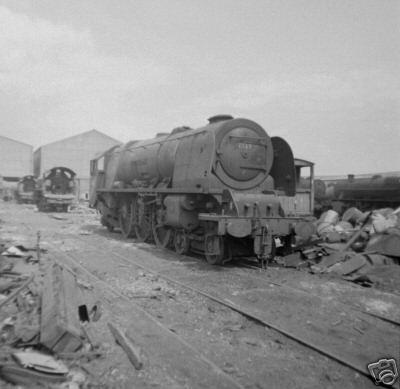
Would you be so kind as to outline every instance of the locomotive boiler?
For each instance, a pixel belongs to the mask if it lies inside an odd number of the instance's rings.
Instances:
[[[64,167],[54,167],[43,174],[43,178],[39,181],[35,193],[35,201],[38,207],[39,211],[46,211],[51,210],[67,212],[69,205],[71,205],[75,198],[75,172],[68,168]]]
[[[290,250],[297,229],[305,230],[306,218],[296,213],[296,208],[284,209],[288,197],[294,198],[296,191],[296,171],[292,150],[286,141],[279,137],[270,137],[260,125],[248,119],[235,119],[228,115],[218,115],[209,119],[208,125],[197,129],[186,127],[175,128],[171,133],[160,133],[153,139],[142,141],[133,141],[121,146],[116,146],[91,161],[91,185],[90,202],[102,215],[102,224],[109,229],[119,228],[125,237],[134,236],[141,241],[154,240],[157,245],[162,247],[173,246],[176,252],[183,254],[191,251],[203,253],[210,264],[221,264],[236,255],[254,255],[263,260],[273,257],[277,245]]]
[[[16,199],[18,203],[33,203],[35,199],[34,198],[37,182],[35,177],[31,175],[28,175],[21,178],[17,185],[16,195]]]
[[[396,207],[400,206],[400,177],[390,176],[375,175],[369,178],[357,178],[349,174],[347,179],[342,179],[331,183],[327,186],[324,186],[324,191],[315,192],[315,196],[318,204],[325,210],[331,208],[340,213],[349,208],[354,207],[364,211],[376,208],[391,207]]]

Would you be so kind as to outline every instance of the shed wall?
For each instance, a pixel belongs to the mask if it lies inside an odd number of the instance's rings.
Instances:
[[[94,158],[97,154],[106,150],[113,146],[122,143],[96,131],[90,131],[85,133],[57,142],[43,146],[35,152],[35,174],[40,177],[46,171],[56,166],[64,166],[70,168],[75,172],[78,183],[78,196],[85,199],[89,189],[90,167],[90,160]]]
[[[4,177],[22,177],[26,175],[32,174],[33,164],[33,147],[29,145],[7,138],[0,136],[0,175]]]

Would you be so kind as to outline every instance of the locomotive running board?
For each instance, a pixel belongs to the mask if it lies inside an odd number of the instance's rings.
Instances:
[[[203,194],[222,195],[222,190],[218,189],[208,189],[208,190],[201,188],[197,189],[177,188],[131,188],[121,189],[117,188],[115,189],[97,189],[97,192],[106,193],[145,193],[150,195],[153,194],[158,194],[162,193],[169,194]]]
[[[305,219],[298,217],[291,217],[287,218],[279,217],[258,217],[238,216],[222,215],[199,213],[198,219],[204,221],[210,221],[218,223],[218,234],[223,235],[227,233],[237,237],[243,237],[252,234],[254,226],[252,222],[256,221],[259,227],[267,227],[275,235],[288,235],[294,227],[296,223]]]
[[[199,220],[212,221],[240,219],[250,220],[254,219],[258,219],[276,221],[280,221],[280,220],[284,221],[295,222],[305,220],[305,218],[303,217],[274,217],[270,216],[264,217],[265,216],[257,217],[242,216],[228,215],[221,215],[213,214],[199,213]]]

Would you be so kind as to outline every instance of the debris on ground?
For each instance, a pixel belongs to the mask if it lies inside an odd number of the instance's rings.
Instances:
[[[75,203],[70,206],[70,213],[81,214],[93,214],[97,215],[98,213],[98,211],[94,208],[90,208],[87,203],[88,202],[81,202],[79,203]]]
[[[55,263],[48,268],[44,278],[41,313],[41,326],[40,341],[42,345],[55,352],[69,352],[79,350],[82,346],[82,333],[77,312],[78,304],[76,294],[76,283],[74,275],[73,275],[59,265]]]
[[[124,334],[122,330],[118,328],[115,324],[109,323],[108,322],[108,326],[117,344],[119,344],[125,352],[130,360],[134,367],[138,370],[142,369],[143,363],[141,356],[140,349],[133,345],[132,341],[129,339],[127,334]]]
[[[332,380],[338,381],[334,387],[367,387],[357,380],[333,378],[326,382],[318,371],[333,371],[337,366],[339,378],[343,375],[341,368],[324,357],[318,359],[320,369],[315,370],[315,362],[319,356],[278,334],[260,326],[237,312],[171,283],[149,270],[141,270],[131,265],[127,259],[136,256],[141,260],[151,260],[149,268],[167,265],[176,270],[182,261],[167,252],[168,264],[161,252],[156,248],[149,253],[149,246],[124,243],[118,236],[112,237],[95,224],[88,223],[88,215],[75,215],[64,222],[54,220],[47,215],[30,215],[43,232],[44,241],[37,243],[49,248],[50,255],[40,255],[36,264],[19,257],[0,257],[0,303],[20,287],[34,274],[33,280],[0,309],[0,374],[7,382],[0,379],[0,387],[11,389],[13,384],[31,388],[36,381],[39,387],[65,389],[143,387],[191,387],[191,377],[199,374],[195,364],[189,364],[191,355],[180,347],[168,347],[171,341],[159,342],[146,320],[131,311],[135,305],[141,308],[138,312],[147,312],[172,340],[180,338],[199,352],[200,364],[205,356],[212,355],[218,366],[245,387],[261,387],[267,382],[270,387],[282,387],[282,376],[265,372],[265,361],[272,365],[288,362],[294,374],[306,371],[305,380],[298,385],[305,388],[311,381],[332,386]],[[292,255],[278,258],[286,268],[308,269],[317,264],[333,271],[324,271],[321,276],[277,268],[243,277],[249,270],[226,268],[224,272],[209,268],[205,274],[203,264],[194,260],[182,263],[182,274],[190,280],[215,276],[227,301],[245,301],[255,307],[262,302],[260,296],[278,296],[277,303],[265,308],[278,325],[295,317],[312,336],[320,336],[319,329],[328,329],[327,342],[336,341],[335,333],[347,335],[346,328],[350,325],[349,340],[362,333],[371,341],[366,325],[370,323],[360,309],[391,319],[396,306],[395,296],[386,297],[373,290],[363,290],[341,280],[325,283],[327,278],[339,277],[348,278],[357,276],[360,284],[365,270],[380,268],[379,277],[370,276],[374,286],[386,281],[388,265],[384,259],[372,257],[377,254],[358,253],[351,247],[344,251],[346,244],[360,228],[362,221],[350,221],[352,233],[344,234],[337,228],[341,241],[316,235],[316,239],[304,241]],[[64,303],[69,304],[68,314],[75,315],[73,330],[79,333],[80,347],[74,350],[72,328],[56,326],[57,320],[41,323],[43,293],[50,293],[52,299],[61,302],[50,311],[56,318]],[[35,353],[43,353],[48,371],[38,371],[34,364],[22,364],[15,353]],[[0,253],[12,245],[17,247],[22,242],[25,247],[33,247],[35,230],[28,217],[24,221],[29,238],[4,241]],[[71,347],[73,351],[51,349],[42,344],[43,331],[57,334],[55,345]],[[319,312],[320,305],[328,308],[321,315],[322,321],[318,322],[306,311]],[[356,270],[335,268],[334,263],[351,265],[354,259]],[[336,225],[345,230],[351,228],[339,216]],[[55,284],[58,291],[48,290],[48,282]],[[338,262],[332,260],[334,252],[343,258]],[[336,310],[336,300],[340,302],[340,296],[344,296],[343,303]],[[12,231],[13,238],[25,231]],[[344,303],[351,300],[358,310]],[[293,383],[291,379],[283,383],[286,388]],[[204,290],[211,288],[211,283],[205,283]],[[217,385],[196,385],[206,387],[221,387]],[[322,305],[314,304],[319,296]],[[56,366],[60,361],[67,369]],[[111,254],[114,249],[121,259]],[[116,329],[113,334],[107,323]],[[135,363],[143,368],[136,371]],[[398,290],[398,286],[393,283],[392,288]],[[73,251],[66,256],[63,251]],[[359,254],[364,258],[352,258]],[[71,293],[73,298],[65,298]]]
[[[68,220],[68,218],[64,216],[53,214],[51,214],[50,217],[57,220]]]
[[[371,286],[376,278],[373,273],[384,265],[390,268],[397,267],[400,263],[400,208],[394,210],[390,208],[379,209],[366,212],[362,212],[353,206],[345,211],[341,218],[335,210],[329,210],[322,214],[316,224],[317,237],[308,245],[297,249],[293,254],[277,259],[278,264],[285,267],[307,268],[313,273],[327,273],[336,274],[347,280],[359,283],[364,286]],[[318,244],[315,239],[323,239]]]
[[[22,249],[15,246],[12,246],[8,248],[8,249],[1,253],[1,255],[11,257],[25,257],[26,255],[26,250],[22,250]]]
[[[40,253],[47,253],[40,246],[40,233],[38,235],[37,247],[30,248],[26,246],[1,242],[0,269],[0,377],[11,384],[27,387],[78,388],[84,383],[96,381],[96,377],[88,377],[76,363],[79,359],[80,364],[99,358],[104,354],[94,333],[93,324],[101,318],[101,302],[99,301],[89,310],[82,302],[86,292],[90,292],[93,288],[89,283],[78,279],[75,274],[56,261],[41,257]],[[36,251],[36,261],[30,261],[31,255],[26,254],[31,251]]]

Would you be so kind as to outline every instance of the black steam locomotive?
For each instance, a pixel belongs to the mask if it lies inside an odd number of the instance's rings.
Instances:
[[[31,175],[28,175],[21,178],[17,185],[16,195],[16,199],[18,203],[34,203],[35,199],[35,191],[37,183],[35,177]]]
[[[198,252],[204,254],[210,264],[221,264],[237,255],[255,255],[262,260],[271,259],[279,245],[281,250],[291,250],[297,231],[303,236],[312,230],[307,218],[311,213],[311,188],[303,191],[302,196],[308,193],[308,200],[302,198],[301,205],[310,207],[306,211],[297,208],[296,185],[296,175],[304,163],[299,159],[296,165],[291,148],[285,140],[279,137],[270,137],[260,125],[247,119],[235,119],[228,115],[210,117],[208,125],[197,129],[182,127],[176,128],[170,133],[160,133],[153,139],[142,141],[132,141],[122,146],[116,146],[91,161],[91,205],[99,210],[102,216],[102,224],[109,229],[119,228],[125,237],[135,236],[140,241],[155,241],[159,247],[173,246],[177,253]]]
[[[379,208],[400,206],[400,177],[392,176],[384,177],[380,175],[375,175],[370,178],[355,178],[354,175],[349,175],[347,179],[339,180],[327,184],[320,180],[315,180],[315,195],[316,207],[323,210],[331,208],[340,213],[350,207],[356,207],[363,211]]]
[[[73,202],[75,198],[75,172],[68,168],[64,167],[54,167],[43,174],[43,179],[38,180],[35,192],[35,203],[37,204],[39,211],[50,211],[50,210],[67,212],[69,207]]]

